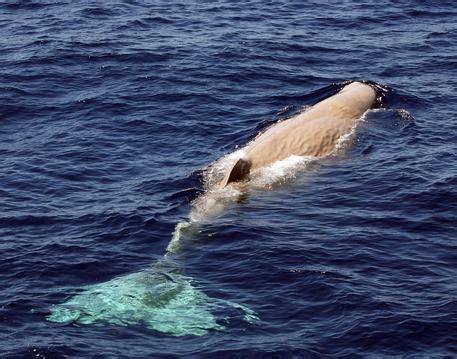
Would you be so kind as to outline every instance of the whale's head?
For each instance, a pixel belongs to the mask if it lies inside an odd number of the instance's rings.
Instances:
[[[343,88],[339,93],[345,96],[338,101],[344,102],[345,106],[349,107],[359,113],[363,113],[367,110],[373,108],[376,103],[377,97],[377,92],[374,87],[369,84],[357,81],[354,81]]]

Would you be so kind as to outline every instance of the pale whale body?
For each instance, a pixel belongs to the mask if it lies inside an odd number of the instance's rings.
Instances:
[[[351,130],[356,122],[366,111],[372,107],[376,99],[376,92],[371,86],[360,82],[351,82],[336,94],[318,103],[297,116],[274,125],[258,137],[245,148],[244,156],[240,158],[226,175],[221,185],[225,186],[230,183],[240,181],[248,177],[249,173],[263,167],[267,167],[277,161],[281,161],[292,155],[320,157],[333,153],[340,138]]]
[[[198,224],[213,213],[226,201],[232,199],[231,194],[240,192],[232,186],[219,188],[220,178],[225,172],[225,166],[221,172],[215,171],[217,175],[209,188],[194,203],[188,221],[178,223],[168,246],[166,255],[147,270],[118,277],[102,283],[89,285],[75,295],[71,296],[63,303],[52,307],[47,318],[51,322],[83,324],[137,325],[141,323],[148,328],[175,336],[192,335],[203,335],[214,330],[222,330],[230,319],[241,320],[251,323],[258,319],[255,312],[242,304],[207,296],[189,277],[183,274],[173,259],[181,247],[182,237],[191,237],[194,225],[198,230]],[[356,81],[344,87],[339,93],[315,105],[295,117],[274,125],[241,150],[244,155],[226,175],[223,184],[242,180],[248,177],[251,172],[288,158],[292,155],[318,157],[329,155],[334,151],[340,138],[351,131],[358,119],[373,105],[376,95],[374,90],[368,85]],[[214,172],[209,169],[208,177]]]

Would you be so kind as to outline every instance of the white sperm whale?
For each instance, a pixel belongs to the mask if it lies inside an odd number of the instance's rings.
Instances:
[[[245,148],[244,156],[237,161],[226,175],[221,184],[223,187],[232,182],[240,181],[248,177],[250,172],[270,165],[277,161],[281,161],[292,155],[322,157],[332,153],[341,137],[352,129],[355,123],[366,111],[372,107],[376,99],[376,91],[369,85],[359,82],[351,82],[336,94],[316,104],[302,113],[290,119],[277,123],[259,136]]]
[[[209,188],[193,202],[188,221],[182,221],[177,224],[171,240],[167,247],[167,254],[146,270],[114,278],[106,282],[90,285],[51,309],[47,319],[52,322],[81,324],[106,323],[113,325],[135,325],[142,323],[148,328],[175,336],[192,335],[203,335],[213,330],[222,330],[231,317],[251,323],[258,319],[255,312],[243,305],[226,300],[210,297],[192,283],[192,278],[185,276],[174,261],[175,255],[180,248],[182,235],[188,233],[187,237],[192,237],[192,229],[228,200],[233,199],[232,192],[238,195],[235,187],[219,188],[220,179],[225,173],[225,167],[219,171],[215,171],[217,175]],[[319,157],[331,154],[336,148],[341,137],[350,132],[356,122],[375,102],[376,94],[371,86],[358,82],[352,82],[335,95],[320,102],[295,117],[275,124],[243,149],[244,156],[235,163],[222,182],[223,186],[247,178],[251,171],[265,167],[294,155]],[[208,170],[206,174],[211,175],[214,171]],[[224,317],[219,317],[217,313],[224,313]],[[228,309],[234,314],[227,315]]]

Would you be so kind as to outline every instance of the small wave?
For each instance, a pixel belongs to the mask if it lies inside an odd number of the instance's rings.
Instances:
[[[312,163],[319,159],[318,157],[310,156],[300,156],[292,155],[285,159],[274,163],[270,166],[260,169],[253,174],[250,183],[250,187],[257,189],[271,189],[274,185],[281,184],[294,179],[299,173],[303,171]]]

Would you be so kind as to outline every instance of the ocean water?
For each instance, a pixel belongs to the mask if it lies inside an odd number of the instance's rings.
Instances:
[[[453,1],[253,1],[221,1],[5,2],[0,4],[0,348],[1,358],[118,357],[345,357],[388,356],[451,357],[457,355],[457,147],[457,9]],[[322,159],[292,157],[263,171],[244,194],[235,190],[217,191],[214,184],[240,150],[263,129],[337,92],[348,80],[366,80],[379,86],[383,107],[366,113],[352,133],[342,140],[335,155]]]

